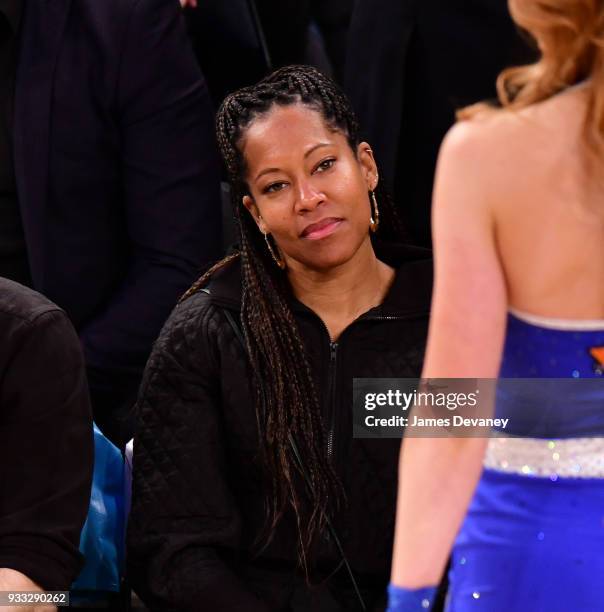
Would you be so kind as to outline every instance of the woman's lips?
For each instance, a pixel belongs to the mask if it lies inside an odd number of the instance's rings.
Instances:
[[[343,219],[337,218],[327,218],[310,225],[305,228],[301,235],[302,238],[313,240],[318,240],[327,237],[337,230],[343,221]]]

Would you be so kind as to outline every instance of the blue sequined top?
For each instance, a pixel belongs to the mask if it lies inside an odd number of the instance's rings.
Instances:
[[[604,347],[604,321],[579,321],[559,319],[547,319],[513,311],[509,314],[501,368],[497,394],[496,417],[510,417],[510,426],[505,430],[508,434],[541,438],[560,438],[594,436],[604,435],[604,381],[601,351]],[[505,379],[524,379],[511,381],[506,383]]]

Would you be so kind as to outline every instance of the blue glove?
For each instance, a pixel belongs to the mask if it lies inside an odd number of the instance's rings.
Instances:
[[[390,584],[388,587],[389,600],[389,604],[386,612],[427,612],[431,609],[434,602],[437,591],[437,587],[429,587],[418,589],[407,589]]]

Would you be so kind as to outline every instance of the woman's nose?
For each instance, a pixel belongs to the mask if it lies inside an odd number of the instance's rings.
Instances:
[[[313,186],[311,181],[306,180],[299,182],[297,192],[297,200],[296,205],[298,212],[303,212],[313,210],[324,201],[324,194]]]

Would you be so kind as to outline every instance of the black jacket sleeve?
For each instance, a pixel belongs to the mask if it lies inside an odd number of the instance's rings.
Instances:
[[[1,337],[0,364],[0,566],[20,571],[46,590],[67,590],[81,568],[82,560],[78,549],[81,530],[88,510],[93,468],[93,435],[91,411],[80,344],[74,329],[63,312],[57,309],[44,312],[31,320],[25,319],[16,322],[9,327],[8,337]]]
[[[103,414],[128,401],[134,402],[138,385],[153,342],[177,300],[199,275],[202,268],[219,258],[221,249],[220,167],[214,132],[213,113],[208,92],[190,47],[178,1],[136,0],[130,16],[126,38],[121,56],[116,111],[119,119],[121,164],[123,180],[124,217],[128,238],[128,262],[123,283],[117,287],[104,309],[81,330],[95,413]]]
[[[175,309],[156,343],[146,369],[136,409],[136,432],[134,440],[133,499],[128,531],[128,565],[133,588],[152,610],[265,612],[269,609],[255,597],[238,577],[233,563],[240,540],[241,524],[240,513],[229,487],[221,408],[218,356],[214,334],[224,314],[205,303],[205,295],[195,295]]]

